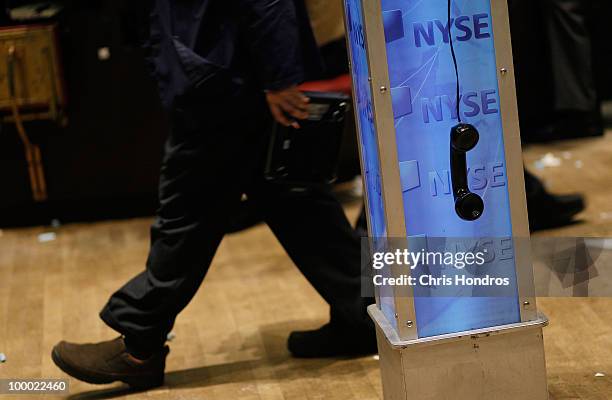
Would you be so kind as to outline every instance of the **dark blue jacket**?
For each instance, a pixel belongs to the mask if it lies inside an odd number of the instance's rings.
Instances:
[[[159,85],[162,101],[166,107],[171,107],[178,97],[194,92],[211,97],[230,94],[227,84],[243,84],[263,90],[282,89],[301,82],[308,78],[315,78],[319,71],[318,54],[303,0],[154,0],[151,21],[150,51],[153,71]]]

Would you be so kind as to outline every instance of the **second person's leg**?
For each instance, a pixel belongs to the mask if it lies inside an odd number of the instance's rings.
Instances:
[[[296,192],[287,187],[264,183],[258,191],[256,199],[268,224],[296,265],[317,291],[330,306],[331,323],[317,331],[293,333],[289,340],[289,348],[295,356],[308,357],[317,357],[368,353],[375,352],[376,348],[373,325],[367,313],[366,307],[373,302],[372,298],[362,296],[361,252],[360,239],[350,224],[340,204],[331,193],[329,187],[309,188],[302,192]]]

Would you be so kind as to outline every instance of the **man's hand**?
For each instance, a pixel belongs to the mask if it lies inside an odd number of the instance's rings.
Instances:
[[[266,97],[271,113],[276,121],[285,126],[291,126],[294,128],[299,129],[300,125],[297,121],[290,119],[291,116],[297,119],[304,119],[308,118],[308,104],[310,100],[295,86],[289,88],[277,91],[270,91],[266,92]]]

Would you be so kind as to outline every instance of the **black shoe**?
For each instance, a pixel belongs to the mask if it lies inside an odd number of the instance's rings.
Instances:
[[[132,388],[142,390],[163,385],[164,378],[165,362],[169,350],[167,346],[151,356],[148,360],[142,361],[137,360],[127,352],[123,338],[119,337],[115,340],[93,344],[75,344],[62,341],[53,348],[52,355],[53,361],[62,371],[79,380],[93,384],[106,384],[118,381],[126,383]]]
[[[529,218],[530,227],[532,231],[546,229],[556,228],[568,225],[572,223],[575,216],[585,209],[585,203],[583,198],[580,194],[564,195],[552,195],[548,193],[535,199],[528,200]]]
[[[525,170],[525,183],[530,227],[532,231],[561,227],[572,223],[574,217],[585,209],[585,202],[583,197],[578,194],[562,195],[553,195],[547,191],[541,181],[529,172]]]
[[[322,358],[347,356],[352,357],[363,356],[378,353],[377,349],[376,336],[374,327],[369,325],[365,327],[355,328],[334,326],[329,323],[318,329],[310,331],[300,331],[292,332],[288,339],[288,348],[292,355],[297,358]]]

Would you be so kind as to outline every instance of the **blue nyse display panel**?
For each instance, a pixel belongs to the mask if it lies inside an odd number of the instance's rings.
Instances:
[[[494,252],[487,265],[486,274],[510,278],[511,284],[503,293],[480,293],[465,289],[428,287],[415,289],[415,307],[419,338],[519,322],[520,317],[512,243],[512,232],[494,42],[490,0],[453,0],[452,15],[449,28],[446,0],[382,0],[383,17],[401,179],[407,234],[419,247],[428,246],[460,248],[488,247]],[[480,219],[470,222],[460,219],[455,211],[450,168],[450,129],[458,123],[457,100],[461,120],[477,127],[480,133],[480,142],[467,156],[469,189],[483,197],[486,209]],[[451,36],[453,41],[459,66],[460,98],[456,95],[456,80],[450,45]]]
[[[363,168],[365,176],[365,185],[368,197],[371,234],[375,237],[381,238],[386,236],[386,230],[384,204],[382,193],[378,143],[376,129],[374,123],[372,92],[369,79],[370,74],[366,49],[365,36],[363,21],[363,13],[360,0],[346,0],[347,27],[350,43],[354,93],[356,98],[357,122],[361,147]]]
[[[370,229],[374,247],[378,249],[385,244],[383,239],[387,236],[384,199],[382,193],[382,185],[377,133],[374,122],[372,93],[364,27],[364,17],[361,0],[345,0],[345,7],[347,31],[349,42],[355,104],[364,178],[364,183],[367,194]],[[388,288],[382,288],[380,294],[381,306],[386,316],[393,316],[395,312],[392,294]],[[395,323],[395,318],[390,318],[391,323]]]

